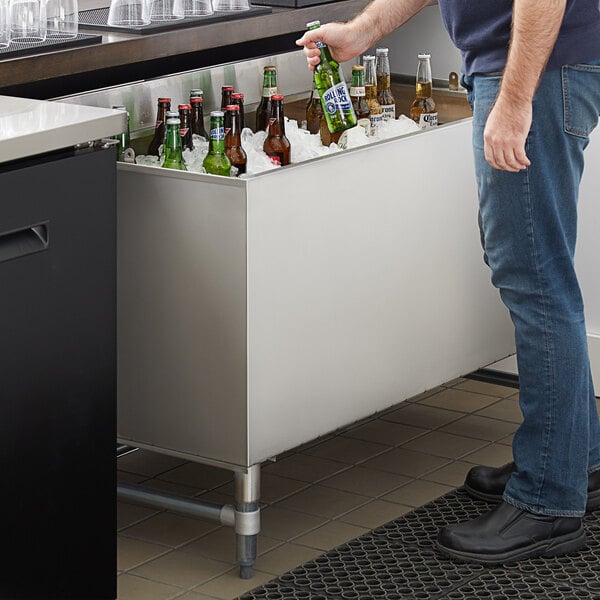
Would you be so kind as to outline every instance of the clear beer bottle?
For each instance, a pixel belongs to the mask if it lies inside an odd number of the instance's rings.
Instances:
[[[271,98],[272,109],[268,127],[268,133],[263,145],[263,150],[270,158],[273,163],[280,166],[284,166],[290,163],[290,143],[285,134],[285,128],[283,104],[284,96],[279,94],[274,94]]]
[[[396,119],[396,103],[391,88],[391,77],[388,48],[376,48],[376,55],[377,94],[377,99],[382,109],[384,120]]]
[[[180,128],[180,119],[176,117],[167,119],[166,134],[166,138],[164,146],[164,161],[162,165],[165,168],[180,170],[187,170],[183,162]]]
[[[418,64],[416,80],[416,97],[411,106],[410,115],[413,120],[423,129],[434,127],[438,126],[438,114],[435,102],[432,96],[432,78],[430,60],[430,54],[426,53],[418,54]]]
[[[314,82],[320,96],[328,128],[331,133],[337,133],[356,126],[357,121],[350,98],[349,92],[339,65],[332,57],[327,45],[319,41],[317,45],[321,53],[320,61],[313,71]],[[307,29],[313,30],[320,28],[320,21],[307,22]]]
[[[354,65],[352,68],[352,77],[350,91],[350,95],[353,107],[357,117],[357,124],[365,129],[366,134],[370,136],[370,109],[366,99],[366,94],[364,78],[364,67],[360,65]]]
[[[191,117],[191,113],[192,109],[190,104],[181,104],[178,106],[180,122],[180,133],[182,140],[182,150],[193,150],[194,148],[192,140]]]
[[[256,110],[256,124],[255,131],[257,132],[266,130],[271,113],[271,97],[278,92],[277,87],[277,83],[276,66],[265,66],[263,73],[263,82],[260,102]]]
[[[200,136],[207,140],[210,139],[205,129],[204,120],[203,105],[204,101],[202,97],[197,96],[190,99],[192,109],[191,114],[191,124],[192,134]]]
[[[210,129],[209,148],[206,156],[203,161],[203,167],[207,173],[226,176],[230,176],[231,172],[231,163],[225,152],[224,111],[212,111],[210,114]]]
[[[375,64],[375,56],[371,55],[364,55],[363,59],[365,82],[365,95],[366,101],[369,106],[370,113],[371,135],[375,134],[375,130],[383,121],[383,111],[377,99],[377,84]]]
[[[150,155],[160,156],[159,149],[165,139],[166,129],[165,125],[166,111],[170,110],[171,98],[165,98],[158,98],[157,105],[157,113],[154,136],[149,145],[147,154]]]
[[[225,151],[232,165],[236,167],[238,171],[238,175],[246,173],[247,159],[247,155],[242,147],[241,142],[240,111],[239,105],[229,105],[226,107],[225,120]]]

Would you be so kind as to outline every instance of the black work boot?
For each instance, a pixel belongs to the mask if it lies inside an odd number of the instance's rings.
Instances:
[[[515,507],[502,501],[490,511],[470,521],[444,527],[439,531],[437,547],[445,555],[467,562],[489,565],[510,563],[533,557],[553,557],[576,551],[585,546],[585,532],[580,517],[555,517],[533,514]]]
[[[464,485],[465,491],[472,497],[490,502],[500,502],[507,482],[511,474],[516,470],[516,466],[514,462],[510,462],[500,467],[478,466],[471,468],[467,474]],[[588,499],[586,509],[589,512],[593,511],[600,507],[600,470],[589,474],[588,485]]]

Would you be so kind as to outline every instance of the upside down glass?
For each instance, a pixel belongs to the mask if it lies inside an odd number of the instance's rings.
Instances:
[[[111,0],[107,24],[111,26],[122,27],[138,27],[150,24],[150,10],[149,0]]]
[[[78,0],[46,0],[47,24],[47,34],[48,38],[57,39],[68,39],[77,37],[78,33]]]
[[[0,48],[5,48],[10,45],[11,37],[11,26],[9,6],[9,0],[0,0]]]
[[[40,43],[46,40],[47,32],[46,0],[10,0],[9,8],[11,27],[11,39],[14,42],[27,43]]]

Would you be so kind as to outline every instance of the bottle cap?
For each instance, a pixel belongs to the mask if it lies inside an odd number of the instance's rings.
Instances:
[[[240,108],[239,105],[227,105],[225,108],[226,111],[239,111]]]
[[[195,88],[190,90],[190,95],[203,95],[203,90],[198,88]]]
[[[389,49],[387,48],[381,47],[383,48],[377,48],[376,50],[376,54],[385,54],[389,52]]]
[[[203,103],[203,100],[205,100],[201,97],[191,97],[190,100],[191,104],[199,103]]]
[[[158,102],[161,103],[171,103],[171,98],[165,97],[161,98],[158,98]]]
[[[373,55],[363,55],[363,62],[376,59],[375,58],[375,56]]]
[[[265,66],[264,68],[265,72],[267,70],[276,71],[276,67],[274,66]]]
[[[233,92],[234,88],[234,86],[229,85],[226,85],[222,86],[222,91],[229,91]]]
[[[214,110],[216,111],[211,111],[210,114],[211,117],[222,117],[224,116],[224,112],[219,110]]]
[[[430,58],[430,53],[426,52],[424,53],[419,53],[418,56],[419,59]]]
[[[181,104],[177,106],[180,111],[183,110],[191,110],[191,105],[187,104]]]
[[[306,24],[306,28],[310,28],[315,26],[320,26],[320,20],[317,20],[309,22]]]
[[[240,92],[237,92],[232,94],[232,98],[237,99],[244,99],[244,94]]]
[[[357,71],[364,70],[364,66],[360,65],[353,65],[352,67],[352,71]]]
[[[180,125],[180,119],[176,117],[171,117],[167,119],[167,125]]]
[[[170,111],[166,111],[166,118],[170,118],[168,117],[175,118],[179,118],[179,113],[176,111],[168,110]]]
[[[284,100],[284,96],[281,94],[275,94],[271,96],[271,100],[274,101],[282,101]]]

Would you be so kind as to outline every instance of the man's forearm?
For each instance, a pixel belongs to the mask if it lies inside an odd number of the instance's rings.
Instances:
[[[531,102],[548,59],[553,49],[563,18],[567,0],[514,0],[513,7],[513,14],[512,33],[508,57],[502,80],[500,94],[510,101],[515,102]]]
[[[370,45],[381,39],[406,22],[420,11],[424,7],[429,4],[429,0],[374,0],[358,15],[351,22],[353,27],[361,37],[370,39]]]

